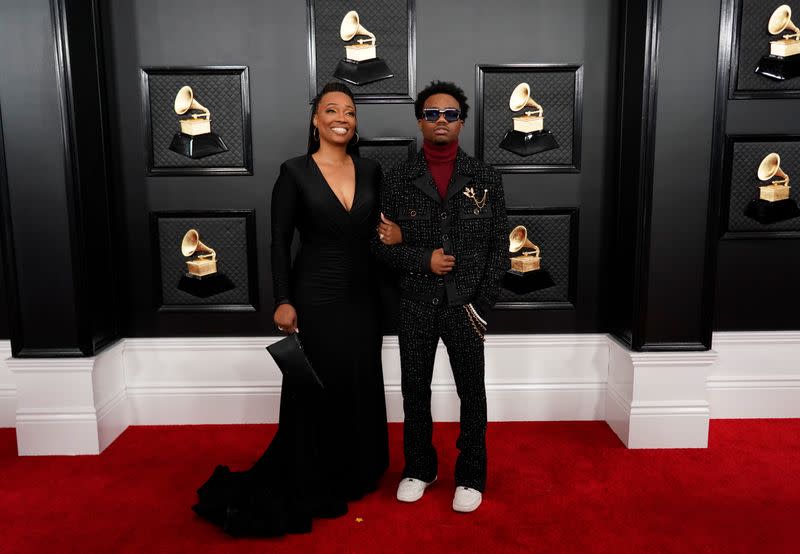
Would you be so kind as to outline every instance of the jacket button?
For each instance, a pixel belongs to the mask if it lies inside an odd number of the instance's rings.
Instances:
[[[415,217],[417,214],[416,210],[411,210],[410,212],[410,216],[413,217]]]
[[[448,236],[447,234],[443,234],[442,236],[442,240],[445,241],[447,241],[449,237]]]
[[[437,279],[437,284],[439,284],[440,285],[444,283],[444,278],[440,277],[438,278]]]
[[[440,216],[442,220],[448,219],[447,218],[448,215],[447,212],[442,212]]]
[[[439,300],[438,298],[434,298],[432,301],[433,306],[434,305],[438,305],[439,304]]]

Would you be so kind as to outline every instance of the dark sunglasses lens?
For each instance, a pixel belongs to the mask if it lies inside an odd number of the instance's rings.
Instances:
[[[447,109],[445,110],[444,111],[444,116],[447,122],[454,122],[458,119],[460,114],[459,110],[455,109]]]
[[[423,112],[423,116],[425,120],[429,122],[434,122],[438,120],[439,114],[439,110],[435,109],[424,109]]]

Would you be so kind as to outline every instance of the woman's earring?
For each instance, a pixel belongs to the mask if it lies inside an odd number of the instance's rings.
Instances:
[[[313,137],[316,142],[319,142],[319,132],[317,127],[315,126],[313,131],[312,134]]]
[[[354,144],[358,144],[358,143],[360,139],[359,135],[358,135],[357,131],[354,132],[355,136],[355,141],[351,143]]]

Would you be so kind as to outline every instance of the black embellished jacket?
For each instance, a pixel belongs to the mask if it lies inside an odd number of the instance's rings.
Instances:
[[[371,243],[375,255],[387,265],[400,272],[400,287],[404,296],[437,305],[445,301],[452,306],[471,303],[484,317],[496,301],[502,277],[509,266],[509,243],[504,194],[500,175],[492,168],[470,156],[458,148],[454,170],[444,201],[440,196],[429,170],[422,150],[411,160],[399,164],[385,175],[381,192],[381,211],[401,226],[403,238],[402,244],[386,246],[375,236]],[[452,271],[444,276],[436,275],[429,270],[432,251],[441,247],[456,260]],[[475,199],[465,196],[468,189],[474,190]]]

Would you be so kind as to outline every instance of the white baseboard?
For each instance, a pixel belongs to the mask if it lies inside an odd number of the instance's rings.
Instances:
[[[16,431],[18,455],[23,456],[52,455],[80,455],[97,454],[101,452],[98,436],[97,421],[93,415],[87,415],[81,419],[80,414],[75,414],[70,417],[66,413],[59,416],[49,415],[39,420],[31,416],[17,416]]]
[[[64,455],[97,454],[115,439],[129,424],[123,362],[124,341],[119,341],[95,357],[79,358],[14,358],[8,361],[8,367],[17,384],[17,406],[15,418],[18,450],[20,455]]]
[[[132,424],[247,423],[277,422],[280,391],[280,373],[264,349],[275,337],[250,338],[174,339],[127,339],[125,353],[127,389]],[[608,347],[605,335],[561,335],[551,336],[521,335],[517,336],[488,336],[486,343],[486,384],[489,419],[495,421],[536,420],[603,420]],[[432,390],[433,417],[437,421],[459,421],[459,402],[444,346],[440,344],[436,358]],[[388,417],[390,421],[403,421],[400,376],[399,346],[396,337],[385,337],[382,355]]]
[[[800,417],[800,332],[765,332],[761,333],[716,333],[713,353],[631,353],[606,335],[489,335],[486,344],[486,384],[489,421],[564,420],[606,420],[628,447],[703,446],[707,436],[707,421],[711,418]],[[282,377],[263,347],[277,339],[270,337],[124,339],[95,358],[43,360],[39,359],[10,359],[10,342],[0,340],[0,426],[16,426],[20,452],[31,454],[100,452],[129,425],[146,425],[277,422]],[[458,421],[459,403],[444,346],[440,345],[436,358],[432,390],[433,418],[437,421]],[[383,363],[388,419],[403,421],[398,338],[384,338]]]
[[[714,350],[718,352],[720,358],[708,377],[708,391],[712,418],[800,418],[800,331],[782,331],[778,332],[719,332],[714,334]]]
[[[628,448],[703,448],[707,447],[710,410],[707,398],[706,383],[709,368],[715,363],[717,356],[715,352],[631,352],[615,340],[610,339],[610,360],[607,390],[606,421]]]

